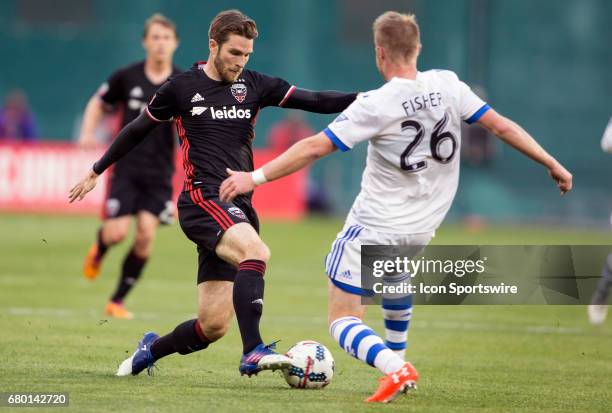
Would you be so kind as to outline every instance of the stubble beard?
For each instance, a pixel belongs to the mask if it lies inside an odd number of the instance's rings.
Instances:
[[[222,81],[231,83],[235,81],[241,73],[236,73],[228,70],[221,60],[218,55],[214,58],[213,62],[215,69],[221,78]]]

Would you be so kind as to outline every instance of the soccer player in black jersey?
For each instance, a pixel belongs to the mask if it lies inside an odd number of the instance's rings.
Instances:
[[[97,234],[97,240],[88,251],[83,268],[84,277],[92,281],[98,276],[103,258],[108,248],[120,242],[127,236],[133,217],[136,221],[136,231],[133,245],[123,262],[119,283],[105,309],[107,315],[118,318],[130,319],[134,316],[124,308],[123,301],[139,278],[152,249],[153,240],[159,223],[169,223],[173,217],[172,180],[174,171],[175,135],[171,122],[147,133],[145,142],[116,164],[108,178],[108,188],[103,213],[103,223]],[[85,110],[79,145],[87,149],[96,145],[95,131],[105,111],[121,111],[123,127],[139,116],[158,88],[172,75],[180,72],[172,63],[174,53],[179,43],[175,24],[163,15],[155,14],[145,22],[142,43],[147,59],[115,71],[90,100]]]
[[[205,348],[225,334],[235,310],[243,343],[243,352],[239,373],[251,375],[263,370],[289,367],[291,359],[272,351],[273,345],[264,345],[258,329],[263,307],[264,275],[270,252],[258,235],[259,225],[257,215],[251,204],[251,193],[238,197],[231,202],[221,202],[218,196],[220,184],[227,176],[227,169],[253,171],[252,141],[257,113],[266,106],[277,106],[321,113],[336,113],[344,109],[355,99],[356,95],[330,91],[314,92],[295,87],[283,80],[245,69],[258,33],[254,21],[236,10],[221,12],[213,19],[209,31],[209,60],[194,64],[190,71],[173,77],[160,88],[143,114],[123,128],[111,146],[83,180],[73,187],[69,196],[71,202],[82,198],[94,187],[99,174],[146,138],[145,134],[157,126],[174,119],[180,136],[186,179],[178,204],[180,223],[184,232],[197,246],[199,256],[198,285],[198,318],[182,323],[166,336],[160,337],[153,332],[145,334],[134,354],[120,365],[117,375],[137,374],[151,367],[156,360],[173,353],[188,354]]]

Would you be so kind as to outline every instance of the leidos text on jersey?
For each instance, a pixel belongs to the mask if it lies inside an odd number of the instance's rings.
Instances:
[[[211,107],[211,114],[213,119],[251,119],[251,109],[236,109],[235,104],[229,109],[225,106],[221,109],[216,109],[213,107]]]

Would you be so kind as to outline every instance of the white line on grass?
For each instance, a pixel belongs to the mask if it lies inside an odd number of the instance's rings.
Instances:
[[[108,316],[99,311],[91,309],[87,310],[80,310],[61,308],[44,308],[22,307],[9,307],[5,308],[0,308],[0,312],[15,316],[41,316],[63,318],[77,318],[82,317],[100,319],[108,318]],[[182,316],[186,318],[194,318],[194,314],[172,313],[138,312],[137,318],[145,320],[158,319],[174,318]]]
[[[580,327],[567,327],[543,325],[527,325],[519,326],[515,324],[462,322],[446,321],[432,321],[422,320],[414,323],[411,327],[412,329],[476,331],[480,331],[537,334],[580,335],[590,333],[590,329],[584,329]],[[79,310],[64,308],[4,307],[0,307],[0,312],[12,316],[40,316],[60,318],[83,318],[104,319],[108,317],[96,310]],[[292,325],[320,325],[325,328],[325,317],[297,316],[278,316],[270,315],[266,317],[266,322],[275,323],[286,323]],[[138,312],[135,318],[143,320],[178,319],[193,318],[195,315],[176,312]]]

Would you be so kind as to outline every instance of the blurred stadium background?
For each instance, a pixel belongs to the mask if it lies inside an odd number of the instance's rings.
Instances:
[[[514,221],[522,220],[583,225],[606,222],[612,202],[610,183],[612,164],[599,149],[599,140],[611,114],[609,100],[612,95],[612,55],[610,51],[612,3],[606,0],[435,0],[377,0],[299,1],[263,0],[258,2],[161,0],[58,0],[53,2],[32,0],[8,0],[0,2],[0,53],[3,62],[0,79],[0,97],[16,87],[26,92],[39,124],[39,133],[43,140],[73,141],[79,117],[89,97],[114,69],[145,56],[139,42],[143,21],[154,12],[160,11],[176,21],[182,41],[174,61],[183,68],[207,56],[207,32],[210,19],[220,10],[237,6],[256,20],[261,32],[249,67],[283,77],[301,86],[314,89],[367,90],[382,84],[373,62],[371,23],[374,17],[386,9],[412,10],[417,14],[422,28],[423,51],[420,62],[421,69],[448,68],[479,90],[496,109],[518,121],[575,174],[575,191],[561,200],[541,168],[496,141],[490,160],[479,165],[464,164],[458,196],[449,216],[450,220],[473,214],[497,220]],[[322,183],[335,213],[346,213],[358,187],[367,145],[360,145],[351,156],[335,155],[317,165],[311,173],[313,180]],[[272,125],[284,117],[282,109],[267,109],[258,120],[256,146],[263,147]],[[331,117],[308,115],[307,120],[315,130],[324,127]]]
[[[103,319],[102,310],[129,242],[112,250],[99,281],[92,285],[80,277],[81,261],[100,221],[94,216],[78,217],[19,213],[35,203],[38,210],[73,213],[64,202],[68,188],[90,164],[98,153],[67,152],[77,134],[77,125],[87,100],[114,69],[145,57],[140,43],[143,21],[157,11],[176,21],[182,41],[174,62],[184,68],[207,56],[207,32],[210,19],[220,10],[237,7],[257,21],[260,32],[249,67],[313,89],[368,90],[382,84],[373,61],[371,24],[376,15],[388,9],[416,12],[422,29],[423,51],[419,68],[448,68],[479,90],[495,108],[519,122],[574,173],[575,189],[562,199],[542,169],[498,142],[487,160],[464,162],[458,195],[448,219],[433,242],[441,244],[610,244],[608,220],[612,203],[612,163],[598,145],[611,112],[612,78],[610,49],[612,4],[609,0],[334,0],[189,1],[185,0],[1,0],[0,5],[0,99],[15,89],[24,90],[37,120],[40,140],[19,147],[0,136],[0,212],[0,242],[0,391],[69,391],[76,411],[154,411],[201,410],[203,404],[217,411],[302,411],[305,406],[323,411],[356,411],[374,384],[377,372],[350,359],[328,337],[325,319],[326,294],[321,263],[358,189],[367,145],[325,159],[310,171],[312,181],[322,184],[331,201],[332,218],[308,218],[295,222],[269,220],[262,225],[262,236],[274,252],[267,277],[266,308],[262,326],[265,337],[283,339],[282,349],[303,338],[318,339],[332,350],[337,362],[337,378],[327,391],[309,393],[289,391],[278,376],[265,375],[249,381],[235,374],[240,341],[236,327],[211,351],[164,360],[154,381],[144,376],[118,382],[112,375],[119,360],[132,349],[138,334],[152,328],[164,333],[194,311],[195,249],[176,226],[159,232],[151,262],[128,304],[137,316],[132,322]],[[588,323],[584,306],[522,306],[422,306],[416,309],[407,353],[424,374],[418,392],[386,409],[392,411],[608,411],[612,401],[612,324],[593,329]],[[259,117],[255,145],[263,156],[270,132],[286,113],[270,107]],[[473,214],[491,223],[477,233],[460,223]],[[333,117],[307,114],[306,119],[314,130],[324,127]],[[372,308],[367,321],[377,328],[383,326],[379,313]],[[48,157],[23,155],[57,146],[61,149]],[[25,184],[14,176],[22,169],[33,171]],[[284,191],[270,191],[266,197],[283,197]],[[304,207],[290,202],[290,210]],[[295,185],[303,194],[306,185]],[[35,180],[43,182],[37,192]]]

